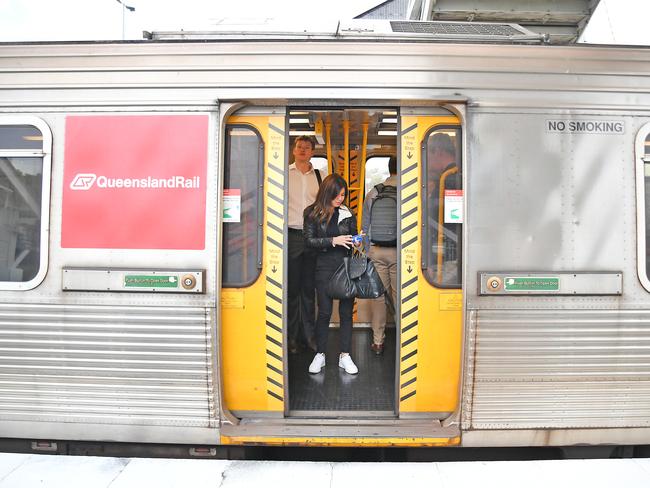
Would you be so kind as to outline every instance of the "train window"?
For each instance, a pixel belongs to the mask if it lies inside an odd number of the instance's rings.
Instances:
[[[441,288],[461,288],[462,251],[463,191],[462,187],[461,134],[460,127],[438,126],[427,135],[424,145],[423,179],[426,183],[426,190],[422,194],[425,220],[424,231],[424,241],[427,245],[423,250],[422,263],[425,276],[430,283]]]
[[[384,182],[390,175],[388,168],[389,156],[374,156],[367,159],[365,167],[365,187],[364,196],[376,185]]]
[[[241,287],[250,285],[258,278],[261,267],[261,246],[262,190],[261,183],[263,179],[263,144],[260,135],[250,127],[240,126],[228,126],[226,130],[226,150],[224,174],[224,195],[230,195],[233,200],[239,200],[240,211],[236,214],[224,215],[222,250],[222,279],[224,287]]]
[[[47,265],[47,255],[49,204],[51,137],[49,129],[41,120],[28,117],[0,118],[0,288],[17,290],[35,288],[45,276]]]
[[[311,158],[311,162],[313,167],[318,170],[320,170],[323,174],[328,175],[329,173],[329,167],[328,162],[326,157],[325,157],[316,156]]]

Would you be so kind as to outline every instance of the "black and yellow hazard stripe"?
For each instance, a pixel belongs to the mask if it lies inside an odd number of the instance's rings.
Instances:
[[[419,200],[419,174],[420,170],[418,144],[417,121],[415,117],[402,117],[401,146],[400,198],[401,236],[400,252],[401,262],[400,273],[401,299],[400,304],[399,387],[400,412],[412,411],[417,391],[418,341],[418,278],[419,274],[418,261],[419,214],[418,210]]]
[[[356,151],[351,151],[349,161],[349,175],[345,175],[344,177],[348,183],[349,191],[349,208],[355,215],[357,214],[360,200],[360,193],[363,188],[359,181],[360,170],[359,166],[359,162]]]
[[[268,406],[269,410],[283,410],[284,406],[283,324],[283,289],[282,284],[284,257],[284,206],[286,195],[286,189],[284,163],[285,142],[284,117],[270,117],[268,127],[268,143],[266,147],[265,162],[266,166],[265,201],[266,244],[264,254],[265,264],[264,268],[266,284],[266,365]]]

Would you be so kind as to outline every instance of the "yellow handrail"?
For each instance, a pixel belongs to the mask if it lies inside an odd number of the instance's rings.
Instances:
[[[343,177],[349,186],[349,137],[350,121],[346,119],[343,120],[344,138],[344,173]],[[347,202],[349,206],[349,193],[348,191]]]
[[[458,168],[455,166],[444,171],[441,175],[439,181],[439,196],[438,215],[437,226],[438,230],[437,249],[437,277],[436,281],[439,283],[442,281],[443,241],[444,222],[442,224],[444,212],[444,200],[445,182],[447,177],[458,172]]]
[[[326,131],[326,141],[327,155],[327,159],[329,174],[333,174],[332,146],[331,148],[331,121],[328,114],[327,120],[325,125]]]
[[[359,180],[358,187],[359,192],[358,200],[359,202],[357,212],[357,229],[361,230],[361,226],[365,193],[365,165],[367,150],[368,122],[364,122],[362,125],[362,147],[360,160],[358,160],[359,168],[358,176]]]

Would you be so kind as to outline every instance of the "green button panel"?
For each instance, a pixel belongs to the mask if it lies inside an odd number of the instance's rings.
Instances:
[[[559,277],[504,277],[504,290],[513,292],[530,291],[558,291],[560,283]]]
[[[133,287],[138,288],[178,288],[179,284],[178,277],[173,275],[124,275],[124,287],[127,288]]]

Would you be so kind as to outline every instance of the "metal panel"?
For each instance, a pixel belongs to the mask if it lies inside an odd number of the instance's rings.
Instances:
[[[468,192],[466,220],[471,230],[467,240],[467,296],[469,309],[554,308],[558,309],[609,308],[648,308],[647,294],[639,284],[635,263],[630,258],[636,251],[633,141],[636,128],[643,121],[627,116],[613,117],[623,122],[624,133],[562,133],[546,131],[549,119],[584,120],[582,115],[569,113],[558,116],[556,112],[538,113],[503,113],[474,111],[470,116],[468,151]],[[623,296],[550,297],[478,295],[480,271],[500,269],[512,272],[590,272],[597,270],[621,272],[623,277]],[[493,143],[502,139],[505,132],[509,137],[507,145]],[[590,119],[605,121],[613,118],[601,115]]]
[[[590,427],[650,427],[650,311],[528,310],[483,310],[472,313],[470,323],[470,343],[471,367],[466,369],[465,402],[464,427],[472,429]]]
[[[20,437],[40,437],[46,432],[49,437],[67,438],[71,435],[65,426],[74,423],[114,425],[111,439],[123,441],[143,440],[142,428],[146,426],[174,427],[176,431],[171,436],[175,442],[196,442],[198,429],[216,429],[217,421],[212,364],[213,357],[209,313],[204,308],[151,307],[72,306],[0,304],[0,416],[4,421],[29,422],[23,426]],[[11,435],[9,424],[2,427],[2,435]]]
[[[385,42],[280,42],[132,43],[126,44],[94,43],[90,45],[10,45],[0,47],[0,71],[4,87],[0,95],[0,109],[24,111],[36,107],[67,107],[100,107],[104,109],[128,106],[134,107],[214,106],[214,99],[229,100],[274,99],[278,104],[287,99],[298,99],[429,100],[462,95],[470,98],[482,106],[581,108],[623,108],[636,111],[650,109],[648,86],[650,52],[646,49],[607,48],[590,46],[552,47],[467,45]]]
[[[390,21],[392,32],[422,36],[427,35],[432,39],[438,39],[451,40],[459,42],[468,41],[498,42],[503,41],[515,42],[519,41],[528,42],[536,41],[542,43],[543,37],[514,24],[498,23],[452,22],[425,22],[403,21]]]
[[[622,295],[622,273],[610,272],[540,272],[515,271],[517,272],[479,272],[480,287],[479,294],[484,295]]]
[[[114,268],[108,269],[84,268],[64,268],[62,275],[62,289],[66,291],[120,291],[136,293],[204,293],[205,271],[190,269],[177,270],[161,269],[118,269]]]

